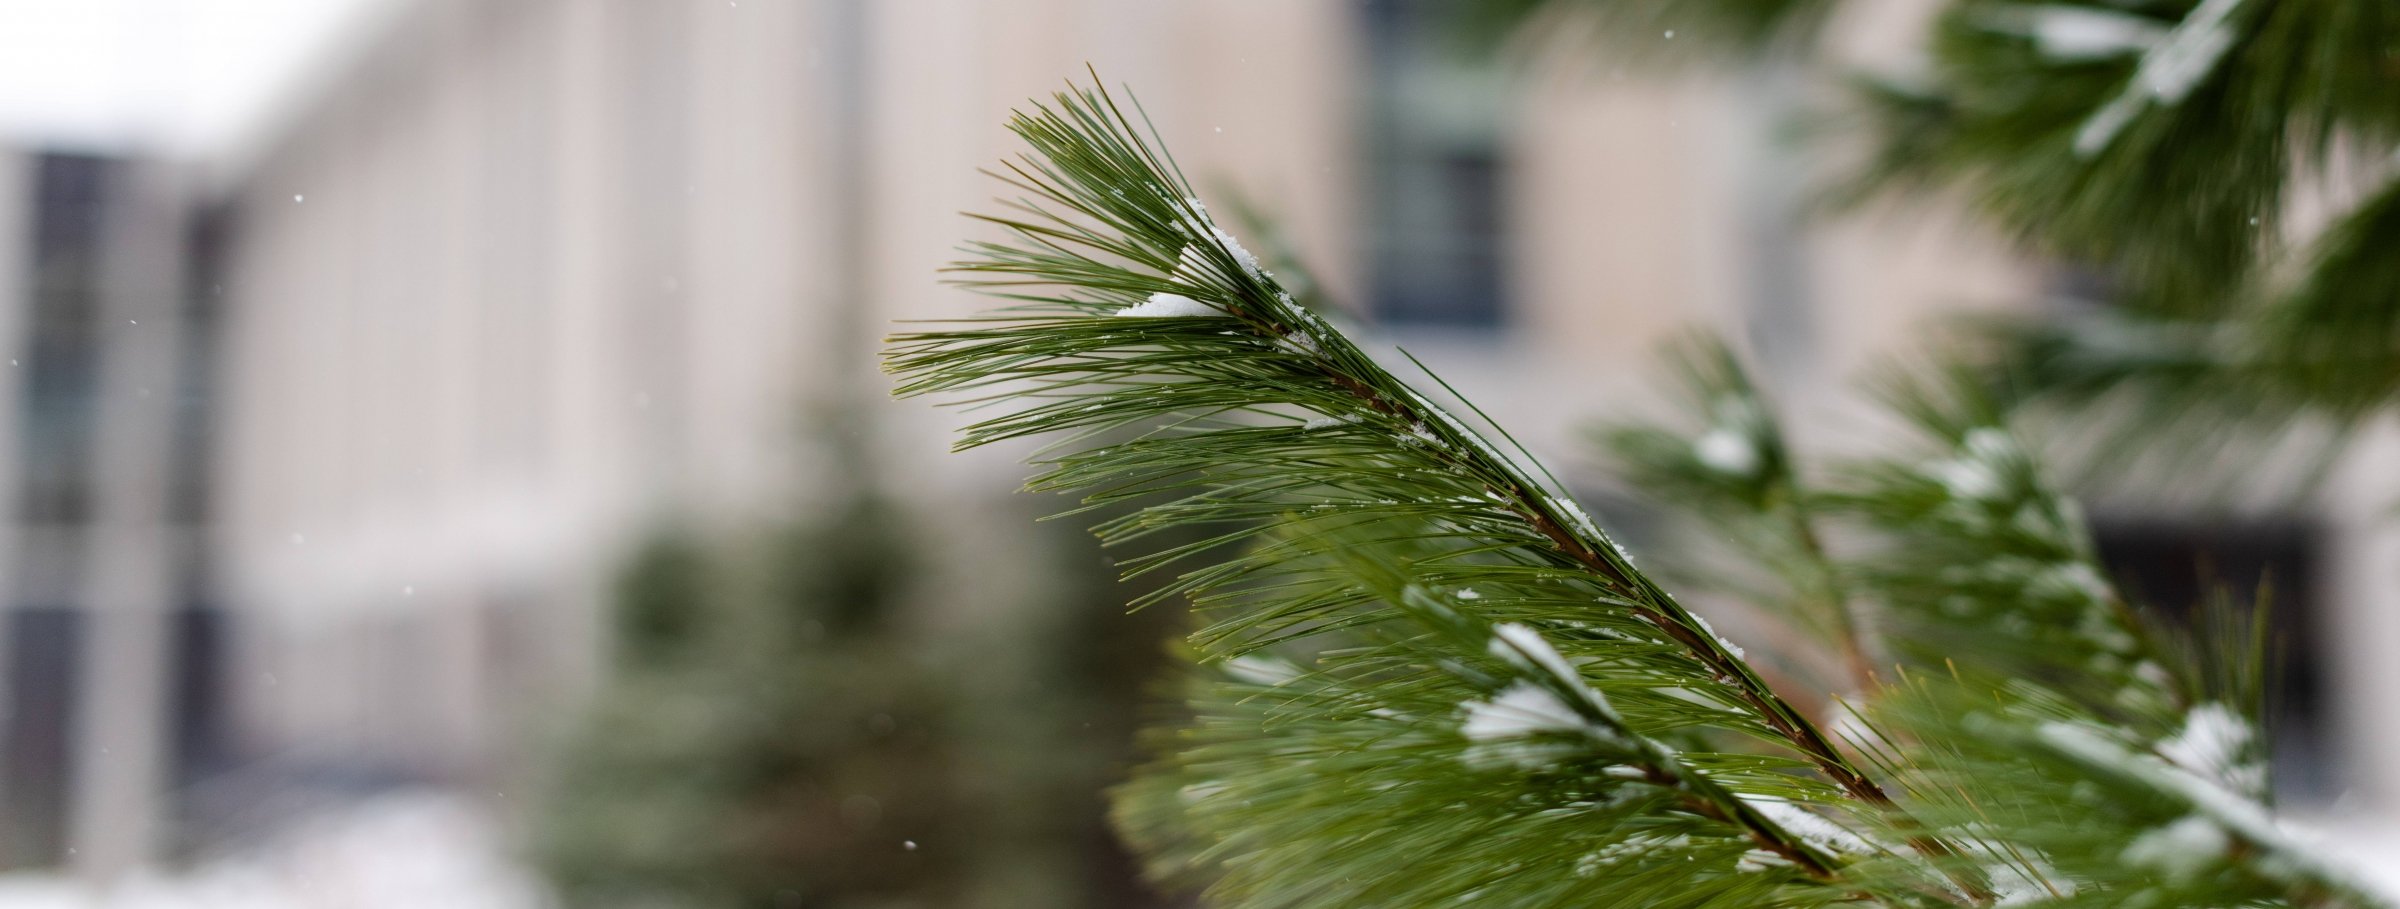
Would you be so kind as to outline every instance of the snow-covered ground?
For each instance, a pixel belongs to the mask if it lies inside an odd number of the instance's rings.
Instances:
[[[503,837],[489,816],[464,799],[439,792],[406,792],[378,797],[297,825],[242,854],[207,861],[191,868],[139,876],[103,889],[49,875],[0,875],[0,909],[545,909],[550,905],[537,879],[509,859]]]
[[[0,909],[553,909],[539,880],[509,858],[505,839],[491,818],[467,799],[433,790],[385,795],[299,824],[247,852],[176,871],[140,876],[103,891],[51,875],[0,875]],[[2400,901],[2400,827],[2377,819],[2334,815],[2303,819],[2289,826],[2298,838],[2323,845],[2328,858],[2352,871],[2364,883]]]

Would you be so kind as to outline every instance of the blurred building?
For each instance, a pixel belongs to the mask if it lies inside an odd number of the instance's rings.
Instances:
[[[0,378],[0,639],[0,865],[72,863],[98,871],[131,867],[171,847],[175,818],[165,795],[217,770],[222,688],[214,677],[224,618],[209,598],[207,456],[218,255],[225,237],[212,208],[193,205],[179,169],[151,162],[66,153],[0,152],[0,345],[8,356]]]
[[[872,356],[889,320],[960,313],[977,303],[940,286],[937,272],[996,186],[976,171],[1015,149],[1002,128],[1008,110],[1082,75],[1081,60],[1135,89],[1203,186],[1269,209],[1333,292],[1414,335],[1474,386],[1577,391],[1485,396],[1548,442],[1632,383],[1658,338],[1697,319],[1755,321],[1793,375],[1814,381],[1862,358],[1941,293],[2006,297],[2025,285],[2001,258],[1938,232],[1893,249],[1891,230],[1794,252],[1791,174],[1728,150],[1760,147],[1777,109],[1741,82],[1614,88],[1610,73],[1553,72],[1512,112],[1500,72],[1454,61],[1423,4],[822,2],[685,4],[427,1],[317,94],[239,177],[223,469],[227,597],[260,621],[244,638],[246,733],[437,775],[486,769],[552,705],[537,692],[583,671],[595,647],[589,607],[599,579],[640,530],[669,516],[721,521],[805,501],[810,453],[809,432],[868,432],[895,480],[956,516],[965,561],[1007,556],[970,529],[1016,473],[1004,458],[944,455],[948,415],[886,402]],[[839,408],[854,422],[811,429],[807,415]],[[1813,280],[1845,309],[1806,310]]]
[[[938,270],[997,187],[976,171],[1015,149],[1002,128],[1007,110],[1096,68],[1134,89],[1202,191],[1264,209],[1335,299],[1367,313],[1554,462],[1578,461],[1577,424],[1638,400],[1660,340],[1696,322],[1730,327],[1751,342],[1812,443],[1839,449],[1881,436],[1849,389],[1864,367],[1912,349],[1932,316],[2041,300],[2054,276],[1959,220],[1921,211],[1803,223],[1805,173],[1774,132],[1802,103],[1789,72],[1693,67],[1671,78],[1587,53],[1548,53],[1509,73],[1450,54],[1425,2],[1293,3],[1282,0],[774,0],[673,4],[626,0],[425,0],[406,5],[371,49],[330,75],[234,175],[221,201],[232,242],[184,239],[223,280],[183,277],[186,325],[212,325],[222,283],[221,356],[185,351],[220,392],[201,435],[127,420],[122,432],[211,442],[144,456],[207,465],[208,572],[165,493],[137,517],[164,529],[146,609],[225,604],[227,740],[243,762],[180,794],[183,802],[254,808],[270,793],[428,779],[472,788],[504,806],[524,779],[518,760],[554,732],[597,664],[599,589],[634,540],[663,520],[740,525],[806,506],[826,483],[825,433],[857,433],[897,491],[940,520],[926,599],[964,609],[994,588],[1039,583],[1012,553],[1014,452],[945,455],[952,414],[885,402],[873,355],[889,320],[962,314],[981,304],[938,284]],[[2393,671],[2377,645],[2324,630],[2395,622],[2392,536],[2362,510],[2260,530],[2300,589],[2295,614],[2341,605],[2296,643],[2329,702],[2308,704],[2325,762],[2383,805],[2400,803]],[[47,612],[66,600],[16,593],[9,780],[69,753],[32,736],[31,674],[57,649],[24,642],[93,634]],[[2156,565],[2182,565],[2217,532],[2130,505],[2121,547]],[[1916,30],[1896,11],[1839,27],[1858,58],[1896,59]],[[117,580],[88,562],[52,561],[31,493],[16,504],[19,565],[82,565],[78,585]],[[31,491],[47,467],[39,420],[27,415],[3,466]],[[48,176],[0,182],[0,212],[40,212]],[[47,398],[37,371],[0,373],[0,391],[33,415]],[[44,295],[0,335],[22,350],[53,320]],[[2349,502],[2400,497],[2389,476],[2344,480]],[[118,323],[102,306],[72,344]],[[37,590],[39,571],[17,569],[16,590]],[[67,455],[92,470],[133,468]]]

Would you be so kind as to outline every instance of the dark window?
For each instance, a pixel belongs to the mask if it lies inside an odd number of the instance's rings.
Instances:
[[[183,291],[182,352],[178,360],[180,393],[172,418],[173,457],[169,470],[168,522],[196,526],[209,517],[212,456],[215,443],[212,405],[219,362],[217,356],[225,277],[233,238],[229,211],[205,208],[192,216],[186,231],[187,283]]]
[[[89,508],[93,405],[97,375],[97,314],[103,232],[100,216],[111,167],[105,159],[71,155],[44,155],[38,161],[32,253],[33,290],[27,338],[14,366],[24,370],[20,517],[31,523],[66,523],[83,521]]]
[[[0,720],[6,734],[0,741],[0,868],[53,866],[65,858],[67,797],[72,782],[73,722],[77,701],[77,676],[84,635],[84,616],[74,610],[58,608],[23,608],[0,611],[0,620],[6,623],[5,711]]]
[[[1502,153],[1502,89],[1498,67],[1465,51],[1453,38],[1442,4],[1420,0],[1371,0],[1363,5],[1367,49],[1366,210],[1369,216],[1369,306],[1376,316],[1389,323],[1487,328],[1501,323],[1505,314],[1504,157]]]
[[[232,618],[222,609],[194,605],[173,611],[171,621],[172,663],[170,687],[174,780],[179,787],[189,787],[230,768],[227,664]]]
[[[2276,790],[2284,799],[2319,802],[2335,795],[2327,760],[2323,710],[2325,686],[2317,656],[2316,620],[2320,595],[2314,584],[2320,543],[2312,527],[2294,521],[2221,524],[2158,520],[2096,520],[2095,533],[2103,561],[2130,599],[2186,623],[2212,597],[2222,594],[2246,605],[2265,588],[2270,616],[2272,669],[2268,677],[2268,727],[2273,743]]]

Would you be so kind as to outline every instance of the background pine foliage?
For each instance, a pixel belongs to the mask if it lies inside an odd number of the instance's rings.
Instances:
[[[1459,13],[1482,34],[1587,35],[1606,55],[1734,67],[1765,65],[1820,77],[1840,100],[1813,109],[1806,130],[1841,173],[1824,188],[1834,199],[1961,198],[2032,251],[2091,278],[2057,290],[2070,317],[1994,325],[1986,379],[2009,405],[2070,414],[2050,429],[2075,476],[2125,484],[2147,474],[2210,479],[2255,495],[2267,483],[2244,471],[2270,459],[2328,462],[2355,427],[2392,409],[2400,367],[2400,276],[2386,251],[2400,246],[2394,163],[2400,154],[2400,7],[2375,0],[1949,0],[1931,17],[1922,58],[1903,67],[1854,72],[1817,40],[1817,24],[1835,15],[1872,15],[1869,5],[1802,0],[1693,0],[1471,0]],[[1559,22],[1597,23],[1595,29],[1563,30]]]
[[[1069,555],[1046,534],[1019,541],[1047,577],[1037,609],[1010,602],[980,602],[985,619],[927,631],[913,584],[924,540],[894,506],[863,492],[803,525],[738,534],[664,533],[631,560],[615,593],[614,651],[607,681],[563,748],[537,822],[533,857],[574,907],[851,907],[857,909],[951,906],[1122,907],[1149,898],[1108,838],[1099,792],[1122,753],[1140,682],[1158,671],[1154,644],[1175,616],[1135,623],[1099,607],[1122,596],[1084,549]]]

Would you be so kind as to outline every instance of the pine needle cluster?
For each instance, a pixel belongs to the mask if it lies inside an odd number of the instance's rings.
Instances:
[[[1641,470],[1767,542],[1763,604],[1853,653],[1858,686],[1833,709],[1798,702],[1641,566],[1508,436],[1437,380],[1406,381],[1290,293],[1211,213],[1148,131],[1104,90],[1077,87],[1011,121],[1032,150],[996,175],[1019,193],[991,222],[1006,238],[970,245],[960,281],[1010,304],[981,318],[896,335],[885,356],[902,395],[936,395],[973,409],[959,447],[1047,436],[1030,489],[1081,494],[1086,509],[1126,509],[1097,528],[1131,574],[1168,578],[1155,596],[1187,598],[1198,612],[1186,717],[1150,732],[1156,759],[1119,793],[1118,819],[1161,878],[1204,889],[1212,904],[1243,907],[1564,906],[2380,905],[2275,828],[2267,810],[2253,691],[2229,690],[2203,661],[2242,654],[2166,642],[2098,573],[2083,524],[1969,382],[1922,382],[1902,408],[1928,431],[1929,458],[1850,467],[1838,489],[1804,485],[1766,402],[1727,355],[1702,353],[1693,375],[1711,423],[1693,432],[1634,427],[1618,438]],[[1875,533],[1878,547],[1838,565],[1814,529],[1837,516]]]

